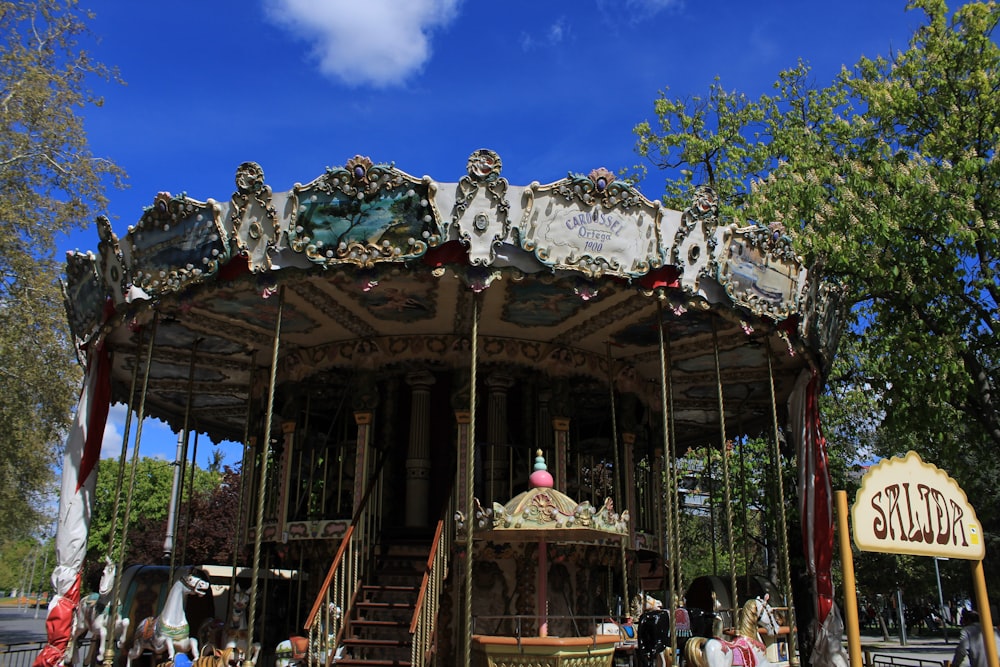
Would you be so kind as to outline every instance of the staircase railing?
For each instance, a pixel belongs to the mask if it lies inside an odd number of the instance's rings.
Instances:
[[[363,580],[364,569],[371,560],[381,529],[382,518],[381,505],[384,463],[387,458],[383,452],[370,478],[368,486],[350,525],[346,531],[304,626],[308,634],[308,667],[317,667],[330,664],[341,636],[347,613],[357,596]]]
[[[422,667],[430,662],[434,652],[435,636],[440,596],[444,581],[447,576],[455,534],[455,498],[452,492],[442,517],[437,524],[409,631],[411,638],[411,666]]]

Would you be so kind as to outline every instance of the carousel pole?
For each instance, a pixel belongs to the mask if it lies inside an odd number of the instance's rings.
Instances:
[[[466,511],[466,534],[465,538],[466,566],[464,597],[465,624],[464,641],[464,665],[471,665],[471,647],[473,627],[472,620],[472,603],[473,533],[475,520],[474,493],[475,454],[473,450],[467,458],[465,507]],[[473,303],[471,340],[470,414],[469,437],[470,448],[476,448],[476,406],[477,388],[479,299],[478,294],[474,294]]]
[[[106,554],[108,559],[115,560],[117,520],[119,509],[123,478],[124,480],[127,460],[128,444],[130,434],[132,418],[131,402],[133,401],[138,377],[138,369],[140,364],[136,363],[133,369],[126,417],[120,457],[112,512],[110,517],[109,538]],[[143,331],[140,331],[137,346],[137,359],[138,357],[138,350],[142,345]],[[113,366],[113,355],[109,361]]]
[[[659,356],[661,379],[661,407],[663,418],[664,457],[672,456],[669,422],[670,414],[669,396],[672,391],[667,363],[666,346],[665,342],[662,299],[666,296],[661,291],[657,303],[657,325],[659,348]],[[674,554],[671,549],[668,573],[668,585],[670,618],[674,620],[677,607],[676,582],[674,567]],[[669,503],[672,491],[669,473],[666,469],[661,472],[664,499]],[[675,623],[670,622],[670,630],[671,660],[676,656],[677,646],[677,632]],[[674,532],[672,512],[667,510],[667,534],[672,546],[672,536]]]
[[[680,504],[676,450],[676,431],[674,417],[674,401],[672,381],[672,368],[671,345],[669,336],[664,336],[665,344],[664,349],[665,359],[666,379],[668,383],[669,441],[668,458],[670,479],[669,483],[672,490],[669,500],[669,507],[672,513],[671,560],[675,578],[674,585],[679,595],[684,590],[681,563],[682,556],[679,537],[680,525],[679,502]]]
[[[280,336],[286,287],[282,285],[279,291],[272,350],[271,366],[264,428],[260,453],[260,473],[256,513],[256,520],[249,606],[248,610],[247,631],[248,645],[253,643],[255,628],[258,586],[263,526],[264,503],[265,499],[268,461],[273,413],[274,396],[277,376],[278,357],[280,348]],[[243,667],[253,667],[249,654],[244,657]]]
[[[769,386],[772,412],[773,438],[773,454],[777,483],[779,515],[779,522],[780,561],[783,574],[783,582],[785,590],[785,604],[788,610],[789,638],[789,655],[790,665],[798,665],[796,621],[794,604],[792,602],[792,594],[786,512],[784,500],[783,475],[779,442],[780,433],[778,423],[776,396],[774,381],[772,353],[770,348],[765,341],[765,349],[768,367]]]
[[[733,620],[736,623],[736,612],[739,608],[739,600],[737,590],[737,580],[735,563],[733,517],[730,478],[729,455],[729,449],[726,432],[724,399],[719,354],[718,334],[715,320],[713,320],[713,348],[717,385],[720,433],[720,439],[722,450],[724,493],[724,504],[726,509],[727,523],[727,536],[729,556],[731,593],[732,598]]]
[[[138,411],[136,418],[137,424],[135,439],[133,447],[128,491],[126,496],[125,511],[122,524],[122,541],[116,564],[115,576],[110,598],[111,602],[106,627],[113,630],[116,625],[118,613],[117,601],[119,596],[127,547],[126,543],[137,471],[146,398],[147,394],[153,347],[155,341],[159,318],[159,311],[154,311],[150,335],[146,352],[146,365],[144,371]],[[103,663],[108,666],[113,665],[115,656],[115,641],[107,642]],[[136,366],[133,373],[137,373],[139,364],[139,347],[136,347]],[[134,381],[130,398],[130,403],[134,396]],[[112,543],[116,540],[112,532],[110,539]],[[127,447],[123,441],[123,451]],[[139,340],[141,344],[141,333]]]
[[[177,523],[184,484],[184,466],[187,455],[187,443],[189,431],[189,422],[192,403],[193,385],[196,367],[195,362],[200,338],[196,338],[192,343],[185,409],[181,431],[178,435],[177,449],[174,464],[173,481],[168,511],[168,521],[164,545],[164,557],[169,559],[169,574],[168,581],[172,581],[175,570],[176,560],[175,540]]]
[[[249,375],[246,415],[243,436],[243,454],[241,466],[241,476],[240,493],[237,517],[239,527],[234,532],[232,546],[232,565],[228,597],[228,608],[232,609],[236,584],[240,539],[242,530],[245,498],[247,493],[248,486],[245,482],[246,464],[249,452],[250,424],[252,416],[253,394],[253,388],[256,372],[256,359],[257,353],[255,349],[251,356],[251,364]]]
[[[611,343],[607,340],[606,347],[607,354],[606,359],[607,364],[612,424],[612,439],[615,475],[615,486],[616,506],[620,514],[625,508],[624,500],[625,494],[625,478],[620,463],[616,405],[615,396],[611,349]],[[620,552],[622,564],[623,590],[624,599],[628,601],[628,580],[626,546],[623,539],[620,546]]]

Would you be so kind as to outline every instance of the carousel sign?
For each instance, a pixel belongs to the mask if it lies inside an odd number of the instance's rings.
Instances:
[[[863,479],[852,509],[855,542],[859,549],[869,551],[964,559],[981,561],[986,553],[978,519],[964,492],[946,472],[931,464],[923,462],[919,455],[910,450],[905,456],[884,460],[869,470]]]

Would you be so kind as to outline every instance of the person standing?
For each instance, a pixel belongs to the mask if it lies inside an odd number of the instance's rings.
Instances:
[[[962,618],[964,626],[960,633],[959,642],[952,659],[952,667],[959,667],[966,657],[969,661],[970,667],[989,667],[989,662],[983,638],[983,631],[978,612],[969,610],[963,613]],[[1000,635],[995,628],[993,630],[997,646],[1000,646]]]

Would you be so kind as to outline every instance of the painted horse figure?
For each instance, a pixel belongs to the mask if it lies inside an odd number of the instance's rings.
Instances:
[[[250,600],[250,592],[243,589],[237,584],[234,592],[229,622],[222,630],[220,646],[224,649],[232,649],[239,655],[247,657],[251,663],[256,664],[261,647],[259,643],[251,641],[248,634],[247,615],[247,610]]]
[[[109,633],[107,627],[110,614],[110,599],[116,572],[116,566],[113,560],[106,558],[104,569],[97,593],[92,593],[82,600],[75,611],[70,643],[67,648],[64,661],[67,664],[77,664],[79,641],[89,632],[96,641],[92,641],[90,649],[85,659],[87,665],[103,659]],[[119,607],[112,639],[117,644],[120,638],[125,636],[130,620],[121,614]]]
[[[651,667],[660,655],[660,665],[665,665],[667,661],[662,655],[671,646],[671,613],[669,609],[652,609],[645,612],[639,619],[637,630],[637,644],[636,651],[639,667]],[[696,608],[678,607],[674,613],[674,624],[680,648],[684,648],[687,642],[696,637],[711,637],[717,616],[709,611]]]
[[[185,610],[186,598],[190,595],[203,596],[211,589],[208,581],[194,574],[191,568],[186,568],[171,587],[161,612],[158,617],[148,617],[142,620],[135,630],[132,647],[128,650],[126,667],[131,667],[133,660],[141,656],[144,650],[149,649],[156,656],[166,653],[171,661],[177,652],[188,653],[193,660],[198,657],[198,640],[191,634]]]
[[[773,664],[766,658],[764,645],[760,640],[758,628],[763,627],[768,634],[777,635],[780,628],[766,596],[748,600],[741,612],[735,640],[731,641],[715,638],[708,639],[698,638],[692,640],[685,646],[685,657],[696,667],[769,667]]]

